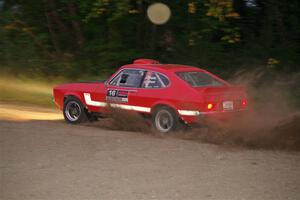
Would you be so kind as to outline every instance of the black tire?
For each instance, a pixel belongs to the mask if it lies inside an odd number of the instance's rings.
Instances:
[[[178,128],[179,122],[179,118],[176,112],[172,109],[166,106],[161,106],[154,110],[154,111],[152,115],[152,121],[154,128],[158,131],[162,133],[169,133],[176,130]]]
[[[87,115],[86,110],[80,100],[75,97],[70,96],[72,97],[67,97],[67,98],[64,103],[63,109],[63,113],[65,121],[71,124],[78,124],[84,122],[86,122],[88,119]]]

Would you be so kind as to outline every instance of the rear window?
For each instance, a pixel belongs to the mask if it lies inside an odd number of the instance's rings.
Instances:
[[[197,87],[214,86],[223,86],[224,84],[216,79],[214,78],[210,75],[204,72],[177,72],[176,74],[183,80],[189,84],[193,87]]]

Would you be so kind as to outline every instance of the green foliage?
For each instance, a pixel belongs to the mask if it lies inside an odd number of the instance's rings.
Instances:
[[[14,0],[0,0],[0,70],[16,74],[21,73],[31,75],[50,77],[63,76],[72,79],[77,79],[84,76],[103,76],[109,74],[123,64],[130,63],[133,59],[143,57],[158,59],[164,62],[189,64],[203,67],[218,73],[229,74],[239,68],[244,67],[250,68],[263,65],[272,70],[282,72],[291,72],[299,70],[300,50],[300,23],[300,4],[298,0],[292,0],[288,2],[277,0],[273,1],[269,0],[246,1],[242,0],[161,0],[171,8],[172,16],[167,24],[158,26],[151,24],[146,15],[147,7],[151,4],[157,2],[153,0],[124,0],[120,1],[106,0]]]

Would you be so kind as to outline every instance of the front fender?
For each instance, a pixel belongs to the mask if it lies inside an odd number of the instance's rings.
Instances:
[[[80,100],[84,106],[87,106],[82,93],[76,92],[66,92],[64,95],[64,99],[62,100],[64,100],[69,96],[73,96]]]

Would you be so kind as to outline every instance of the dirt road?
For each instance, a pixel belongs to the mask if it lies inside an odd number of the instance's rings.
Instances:
[[[139,133],[107,130],[96,127],[67,125],[62,120],[50,121],[16,121],[11,119],[10,121],[0,121],[0,200],[51,200],[55,199],[64,200],[95,200],[102,199],[109,200],[114,199],[123,200],[162,199],[160,200],[205,199],[229,200],[268,199],[300,199],[300,152],[267,151],[263,150],[249,150],[237,148],[226,148],[215,145],[205,144],[173,138],[161,138]],[[2,118],[6,115],[2,113]]]

